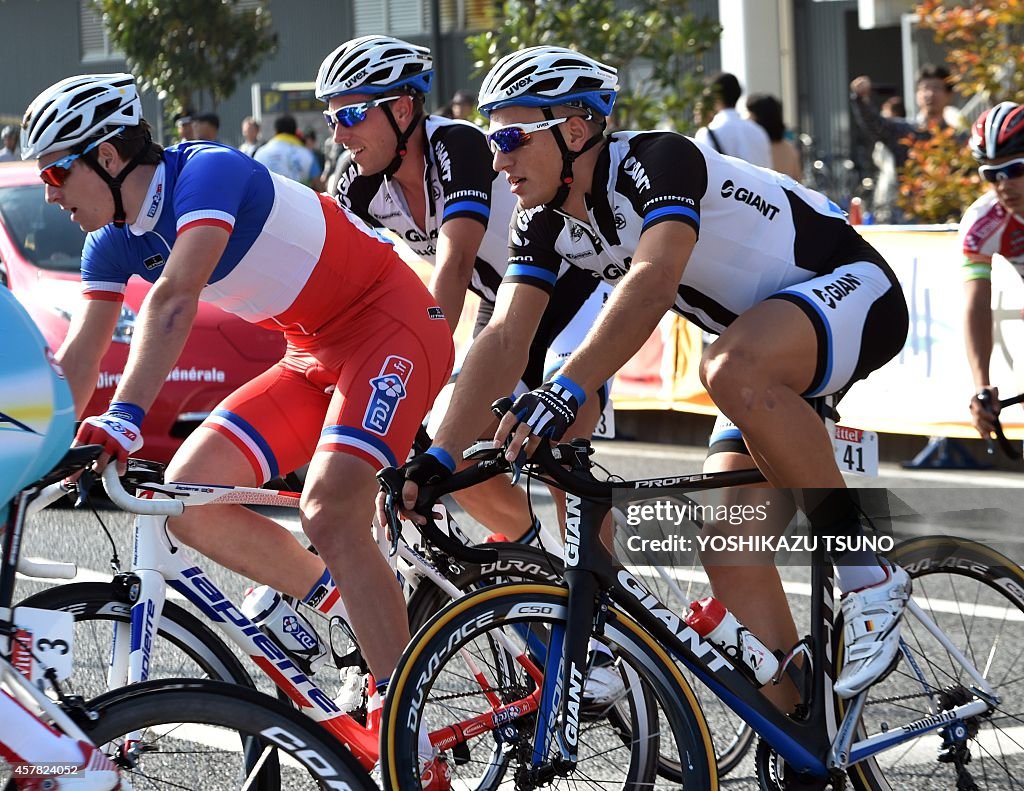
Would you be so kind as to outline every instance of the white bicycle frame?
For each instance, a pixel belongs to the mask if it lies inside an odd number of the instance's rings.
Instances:
[[[185,507],[219,504],[257,505],[298,508],[300,495],[259,488],[181,483],[147,484],[135,498],[123,489],[112,464],[107,466],[101,479],[112,502],[124,511],[135,514],[132,561],[128,570],[139,582],[131,588],[130,622],[115,622],[107,683],[110,690],[148,679],[151,650],[166,598],[168,584],[201,611],[229,640],[240,648],[305,713],[348,741],[353,736],[349,725],[341,735],[337,729],[339,719],[350,720],[318,686],[224,594],[195,561],[187,548],[172,539],[166,527],[166,516],[180,516]],[[391,563],[411,587],[425,577],[453,599],[464,594],[403,540]],[[74,575],[74,565],[36,561],[31,574],[66,578]],[[60,484],[55,484],[28,509],[30,516],[67,492]]]

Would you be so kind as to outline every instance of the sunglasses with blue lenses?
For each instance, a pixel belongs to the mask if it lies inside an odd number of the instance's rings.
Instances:
[[[402,98],[398,95],[393,95],[341,107],[335,110],[328,110],[323,113],[329,129],[334,130],[338,124],[345,128],[350,128],[365,120],[368,110],[381,105]]]
[[[533,123],[512,125],[503,127],[487,135],[487,139],[492,152],[511,153],[529,142],[532,133],[550,128],[569,120],[567,116]]]
[[[1000,181],[1019,178],[1024,175],[1024,158],[1018,158],[999,165],[985,165],[978,168],[980,174],[984,180],[990,183],[996,183]]]

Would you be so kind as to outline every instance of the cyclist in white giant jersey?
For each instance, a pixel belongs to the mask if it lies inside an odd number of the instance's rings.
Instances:
[[[338,201],[373,226],[392,230],[417,254],[434,266],[430,287],[455,331],[468,287],[481,298],[474,335],[478,334],[495,314],[496,292],[507,270],[509,224],[517,202],[506,181],[494,172],[485,136],[479,128],[467,122],[424,114],[423,104],[433,78],[433,63],[429,50],[392,37],[375,35],[347,41],[323,60],[317,79],[317,97],[330,104],[325,116],[337,142],[347,149],[350,164],[338,182]],[[534,335],[519,392],[534,388],[553,375],[590,329],[610,290],[600,280],[563,262],[556,269],[553,297]],[[510,537],[529,540],[535,531],[522,493],[496,480],[460,493],[458,502],[483,524]],[[595,408],[582,417],[575,431],[584,435],[592,430],[598,414]],[[431,427],[443,417],[447,392],[440,397],[431,414]],[[603,386],[594,407],[606,396]]]
[[[455,352],[443,314],[418,277],[399,259],[392,245],[329,197],[273,173],[238,150],[210,142],[186,142],[164,150],[152,142],[131,74],[70,77],[43,91],[26,111],[22,135],[22,157],[38,160],[47,200],[61,205],[89,233],[83,254],[83,300],[59,356],[80,409],[89,399],[129,278],[135,274],[154,283],[140,311],[126,369],[107,412],[84,422],[77,441],[103,444],[108,451],[99,460],[122,459],[142,446],[142,420],[186,341],[200,298],[284,335],[287,344],[282,360],[228,396],[181,446],[168,469],[168,479],[232,485],[255,485],[309,463],[300,505],[303,529],[322,555],[317,559],[278,523],[243,507],[225,506],[215,513],[171,519],[168,526],[177,537],[229,568],[334,613],[343,593],[357,638],[375,676],[386,680],[409,638],[403,594],[370,531],[377,470],[406,457],[424,415],[449,376]],[[337,588],[324,567],[325,561],[338,578]]]
[[[998,413],[998,389],[991,384],[989,368],[993,344],[993,327],[991,282],[992,258],[1001,254],[1024,278],[1024,105],[1011,102],[1002,102],[982,113],[973,126],[969,146],[972,154],[979,164],[979,173],[991,187],[967,209],[959,225],[959,233],[964,259],[965,291],[965,339],[975,392],[970,403],[972,422],[982,436],[989,438],[994,428],[993,416]]]
[[[8,525],[9,504],[21,490],[46,474],[59,462],[72,441],[75,415],[71,394],[62,372],[41,334],[28,314],[7,288],[0,290],[0,401],[0,535],[13,526]],[[0,755],[15,773],[19,788],[45,788],[81,791],[106,791],[129,788],[128,784],[121,785],[116,766],[91,744],[77,741],[50,728],[4,691],[0,691]],[[65,767],[66,774],[52,777],[58,765]]]
[[[813,523],[821,531],[842,535],[860,530],[857,512],[835,463],[828,433],[804,397],[838,392],[891,359],[902,346],[907,330],[907,310],[900,286],[880,255],[855,233],[834,204],[785,177],[721,155],[673,132],[602,134],[618,88],[614,70],[582,54],[559,47],[533,47],[502,58],[483,80],[479,107],[490,119],[494,167],[504,172],[522,206],[510,233],[510,263],[505,282],[514,288],[509,309],[526,333],[545,303],[559,262],[566,259],[617,285],[596,326],[551,382],[519,398],[499,426],[498,441],[512,434],[511,459],[530,435],[557,437],[585,399],[587,390],[629,360],[670,309],[721,335],[700,361],[702,378],[717,406],[741,429],[749,454],[715,454],[712,468],[757,464],[774,486],[825,489],[825,497],[802,493]],[[906,573],[865,554],[836,558],[842,586],[846,594],[847,660],[836,690],[851,696],[889,668],[898,648],[898,624],[910,587]],[[712,580],[716,593],[773,648],[788,649],[796,635],[777,573],[740,567],[738,579],[719,566]],[[517,346],[482,348],[479,342],[465,362],[449,416],[434,441],[444,448],[459,448],[466,440],[457,414],[476,409],[506,388],[501,366],[523,354]],[[408,495],[434,470],[419,457],[407,465]]]

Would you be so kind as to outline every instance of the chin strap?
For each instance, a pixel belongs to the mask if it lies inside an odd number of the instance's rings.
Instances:
[[[395,134],[397,139],[395,156],[388,166],[384,169],[383,174],[386,178],[391,178],[397,173],[407,153],[407,142],[423,118],[423,112],[417,112],[404,132],[400,129],[391,111],[389,104],[385,104],[381,107]]]
[[[553,209],[560,208],[568,196],[573,179],[573,164],[576,159],[591,148],[604,140],[605,123],[602,123],[600,131],[586,141],[582,148],[577,152],[570,151],[557,127],[551,127],[549,131],[553,134],[562,155],[562,169],[560,177],[561,184],[552,200],[545,205]],[[552,120],[556,117],[549,107],[543,107],[542,112],[547,120]]]
[[[121,187],[125,179],[140,163],[150,150],[152,142],[151,138],[147,132],[146,142],[140,150],[125,166],[116,177],[110,175],[100,164],[96,158],[90,157],[81,158],[90,165],[107,184],[112,194],[115,208],[113,222],[116,227],[121,228],[126,224],[126,215],[123,205]]]

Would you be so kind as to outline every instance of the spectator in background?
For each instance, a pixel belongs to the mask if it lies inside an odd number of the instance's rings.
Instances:
[[[317,162],[319,173],[312,181],[311,186],[316,190],[321,192],[324,188],[324,171],[326,163],[326,158],[324,152],[318,144],[317,133],[313,127],[306,127],[302,133],[302,139],[305,146],[313,155]]]
[[[771,169],[789,176],[799,182],[803,177],[802,161],[800,152],[793,142],[787,139],[781,102],[775,97],[768,94],[750,94],[745,105],[750,118],[764,129],[770,139]]]
[[[243,142],[238,148],[244,153],[250,156],[254,156],[255,152],[262,144],[260,137],[260,124],[252,116],[248,116],[242,120],[241,131],[243,138]]]
[[[879,167],[872,202],[872,210],[875,223],[899,223],[904,221],[903,213],[896,204],[899,187],[899,172],[908,156],[910,142],[927,139],[936,131],[952,126],[959,130],[963,130],[963,118],[952,104],[952,90],[949,70],[945,67],[926,63],[919,71],[915,96],[919,110],[914,122],[895,114],[887,116],[872,104],[873,85],[870,77],[863,75],[856,78],[850,84],[852,118],[871,142],[880,143],[888,150],[889,156],[873,154],[872,158]],[[894,114],[899,105],[889,105],[889,112]]]
[[[255,152],[254,159],[274,172],[309,186],[321,175],[320,167],[312,152],[307,149],[297,134],[297,122],[293,116],[285,114],[275,119],[274,125],[275,135]]]
[[[470,91],[460,90],[454,94],[450,104],[451,112],[450,118],[464,120],[475,122],[476,115],[475,111],[476,99],[476,95]]]
[[[19,138],[19,132],[17,127],[13,125],[6,125],[0,132],[0,162],[11,161],[20,161],[20,153],[17,149]]]
[[[189,109],[174,115],[173,119],[178,135],[180,141],[182,142],[195,139],[193,112]]]
[[[772,168],[771,143],[766,131],[751,120],[741,117],[735,108],[743,92],[738,79],[730,73],[720,73],[711,80],[706,91],[713,102],[716,112],[710,123],[696,132],[695,139],[723,154],[741,159],[752,164]]]
[[[205,112],[194,116],[193,122],[194,139],[200,140],[217,142],[219,137],[220,120],[218,115],[212,112]]]

